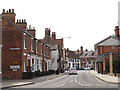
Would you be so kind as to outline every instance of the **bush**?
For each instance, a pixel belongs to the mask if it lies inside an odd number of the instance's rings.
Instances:
[[[25,79],[32,79],[33,77],[33,72],[23,72],[22,74],[22,78]]]

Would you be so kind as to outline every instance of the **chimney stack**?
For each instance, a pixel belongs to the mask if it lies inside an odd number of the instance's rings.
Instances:
[[[55,41],[56,39],[56,33],[54,32],[52,32],[52,37]]]
[[[115,30],[115,38],[118,38],[116,39],[120,38],[119,29],[118,25],[117,27],[116,25],[114,32]]]
[[[80,47],[81,52],[81,56],[83,53],[83,46]]]
[[[2,16],[7,18],[13,22],[14,24],[15,22],[15,18],[16,14],[14,13],[14,9],[10,9],[5,12],[5,9],[3,9]]]
[[[36,32],[35,27],[31,27],[31,25],[29,25],[29,27],[27,31],[29,33],[33,36],[36,37]]]
[[[50,30],[51,32],[50,28],[45,28],[45,37],[50,37]]]
[[[20,27],[26,30],[27,25],[26,20],[27,19],[21,19],[23,20],[19,19],[18,21],[18,18],[16,24]]]

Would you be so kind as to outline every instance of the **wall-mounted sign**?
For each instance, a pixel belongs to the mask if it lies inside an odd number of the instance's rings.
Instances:
[[[18,66],[18,61],[13,61],[13,64],[16,65],[17,64]]]
[[[20,48],[10,48],[10,50],[20,50]]]
[[[13,71],[18,71],[20,68],[20,66],[18,65],[10,65],[10,69]]]

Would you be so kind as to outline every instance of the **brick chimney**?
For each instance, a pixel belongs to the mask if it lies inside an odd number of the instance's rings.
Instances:
[[[50,28],[45,28],[45,37],[50,37],[50,30],[51,32]]]
[[[15,23],[15,18],[16,14],[14,13],[14,9],[10,9],[6,11],[4,10],[6,9],[3,9],[2,16],[7,18],[14,23]]]
[[[81,52],[81,56],[83,53],[83,46],[80,47]]]
[[[117,27],[116,25],[114,32],[115,30],[115,36],[116,38],[120,38],[119,29],[118,25]]]
[[[36,37],[36,32],[35,27],[31,27],[31,25],[29,25],[29,27],[27,31],[29,33],[33,36]]]
[[[52,32],[52,37],[55,41],[56,39],[56,33],[54,32]]]
[[[26,20],[27,19],[21,19],[23,20],[19,19],[18,21],[18,18],[16,24],[20,27],[26,30],[27,25]]]

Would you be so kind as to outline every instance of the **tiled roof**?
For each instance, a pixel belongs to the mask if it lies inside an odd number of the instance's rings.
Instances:
[[[110,36],[101,41],[94,45],[97,46],[104,46],[102,45],[107,46],[116,45],[120,45],[120,40],[116,38],[115,38],[114,34],[113,36]]]

